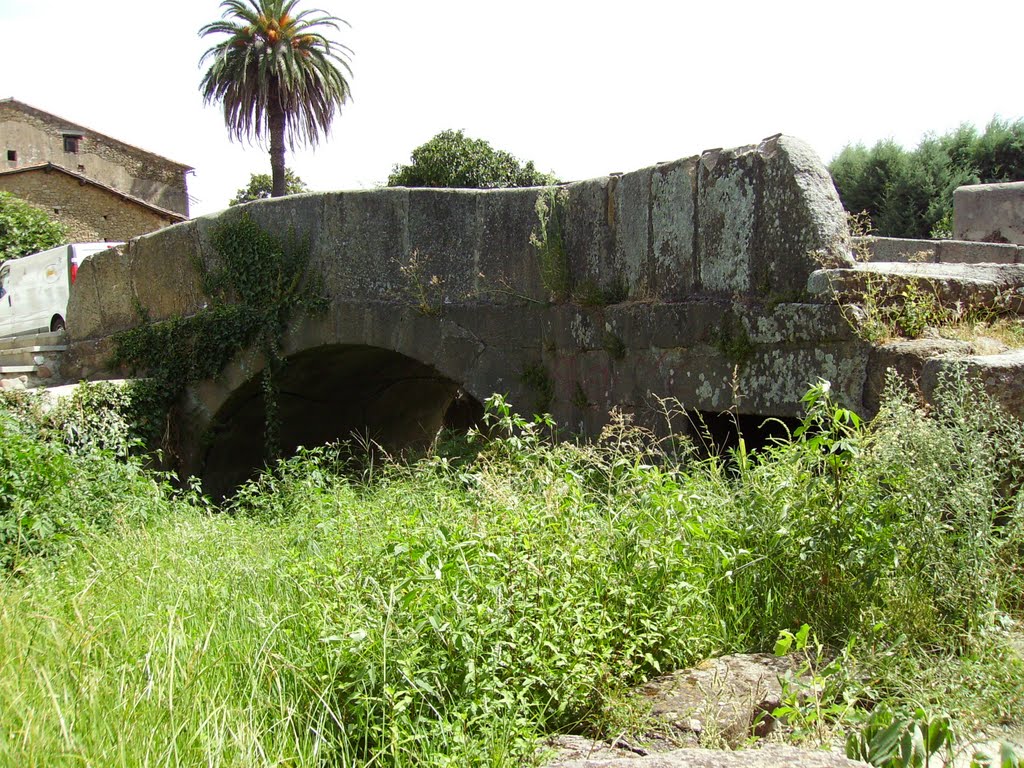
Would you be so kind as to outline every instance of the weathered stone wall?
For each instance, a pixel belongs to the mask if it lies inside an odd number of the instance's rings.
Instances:
[[[16,101],[5,98],[0,104],[0,171],[51,162],[157,206],[188,217],[186,181],[187,167]],[[82,134],[77,153],[65,153],[63,135],[69,132]],[[8,151],[14,151],[18,157],[14,162],[7,159]]]
[[[67,227],[70,242],[122,241],[160,229],[174,223],[172,219],[91,184],[83,183],[59,171],[38,170],[0,176],[0,190],[6,191],[42,209]]]
[[[330,398],[356,396],[344,378],[377,375],[345,361],[367,347],[395,354],[377,362],[396,372],[382,390],[418,378],[435,382],[442,413],[455,391],[442,382],[453,382],[479,400],[500,391],[522,410],[546,409],[574,432],[597,435],[615,406],[651,424],[659,418],[658,397],[675,397],[688,409],[716,412],[735,406],[743,413],[794,417],[801,412],[801,396],[818,377],[830,379],[838,396],[854,407],[861,405],[868,347],[856,339],[834,305],[807,298],[806,279],[819,264],[851,264],[844,213],[826,170],[801,141],[774,136],[755,146],[716,151],[626,174],[575,183],[561,189],[449,190],[396,188],[299,196],[256,202],[171,227],[90,260],[81,271],[69,308],[68,328],[78,369],[84,375],[101,373],[105,337],[140,323],[140,310],[153,321],[191,314],[207,305],[196,263],[216,264],[209,234],[222,219],[248,214],[267,231],[305,239],[331,302],[326,315],[298,320],[286,335],[284,353],[297,361],[283,390],[319,404],[315,421],[344,408]],[[223,412],[248,413],[238,394],[250,388],[263,363],[258,354],[247,350],[219,377],[193,389],[187,408],[190,427],[201,430]],[[556,200],[557,248],[536,248],[538,199]],[[568,290],[556,291],[545,280],[544,252],[562,260]],[[364,413],[382,413],[382,405],[366,402]],[[319,352],[324,368],[318,372],[309,354]]]
[[[954,234],[957,239],[1024,245],[1024,182],[1003,183],[965,186],[954,190]]]

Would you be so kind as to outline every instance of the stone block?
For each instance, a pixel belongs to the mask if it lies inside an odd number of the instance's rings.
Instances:
[[[803,413],[802,397],[813,384],[823,378],[831,383],[833,396],[838,403],[860,412],[864,410],[862,400],[867,367],[869,346],[860,342],[834,342],[813,345],[786,347],[761,347],[739,370],[740,412],[748,414],[769,414],[788,417],[800,417]]]
[[[478,251],[470,276],[476,281],[473,301],[512,304],[520,304],[524,297],[537,301],[547,301],[548,293],[542,283],[536,251],[530,243],[531,235],[538,227],[536,204],[539,190],[535,189],[480,191],[478,211],[480,217]]]
[[[975,355],[964,357],[949,355],[928,358],[921,368],[921,390],[929,402],[935,402],[943,376],[962,374],[979,381],[989,396],[1005,409],[1008,414],[1018,419],[1024,419],[1024,349],[1005,353],[992,355]]]
[[[954,235],[956,239],[997,243],[1011,243],[1024,246],[1024,182],[1016,182],[963,186],[954,190]]]
[[[617,178],[602,177],[569,185],[563,239],[572,286],[577,289],[592,286],[599,290],[606,281],[614,276],[613,264],[615,212],[614,197]]]
[[[319,248],[314,254],[313,265],[322,270],[326,289],[331,298],[351,298],[375,300],[393,300],[397,296],[408,295],[408,282],[401,270],[409,262],[408,234],[409,190],[400,188],[323,194],[323,218]]]
[[[772,345],[799,344],[841,340],[850,341],[856,337],[838,305],[832,304],[784,303],[773,307],[759,304],[749,305],[736,304],[734,310],[741,320],[751,342],[755,344]]]
[[[990,263],[1012,264],[1024,262],[1024,247],[1011,244],[974,242],[961,240],[940,240],[935,242],[936,261],[942,263],[969,263],[973,264]]]
[[[314,249],[321,238],[324,206],[328,196],[318,193],[311,193],[254,201],[227,209],[216,215],[219,220],[244,214],[248,216],[265,231],[284,241],[290,241],[298,244],[305,243]]]
[[[439,309],[446,304],[462,303],[475,292],[480,266],[481,245],[478,211],[481,192],[466,190],[409,189],[408,204],[408,236],[406,261],[403,265],[406,288],[415,302],[424,302]]]
[[[763,160],[752,145],[729,150],[709,150],[701,155],[698,173],[697,223],[697,258],[700,286],[707,291],[725,293],[748,293],[752,288],[751,259],[753,254],[758,196]]]
[[[875,414],[879,408],[890,370],[894,371],[907,385],[910,390],[916,392],[921,390],[922,371],[927,360],[934,357],[947,355],[962,356],[973,351],[971,342],[947,339],[933,339],[923,338],[914,340],[900,340],[870,347],[864,390],[863,401],[867,416]]]
[[[572,353],[601,348],[604,323],[604,312],[598,308],[586,308],[570,303],[552,306],[544,315],[543,328],[544,343],[553,345],[559,353]]]
[[[91,265],[96,289],[96,298],[102,325],[97,331],[105,335],[135,327],[141,321],[131,278],[131,268],[132,252],[124,247],[120,247],[97,254],[84,262],[79,271],[80,278],[87,265]]]
[[[757,146],[757,153],[763,160],[760,195],[758,201],[751,267],[752,287],[768,296],[793,301],[802,296],[809,274],[821,266],[849,266],[853,263],[846,215],[828,171],[809,145],[793,137],[781,135],[766,139]]]
[[[622,284],[626,296],[631,298],[646,297],[653,295],[653,286],[650,263],[650,232],[652,168],[647,168],[624,174],[616,178],[612,191],[611,202],[614,247],[609,273],[600,274],[599,287]]]
[[[105,254],[97,254],[82,263],[78,270],[74,286],[70,289],[66,320],[68,338],[75,342],[107,335],[103,322],[99,277],[100,273],[95,264],[97,258],[105,258]]]
[[[651,258],[652,284],[654,297],[669,301],[682,299],[695,290],[696,276],[696,213],[698,156],[655,166],[651,175]]]
[[[852,247],[858,259],[862,261],[879,262],[932,262],[936,261],[937,246],[939,241],[915,239],[866,236],[853,238]]]
[[[197,268],[199,248],[197,223],[190,221],[162,230],[159,235],[145,236],[132,241],[126,246],[131,254],[130,263],[130,279],[140,304],[151,321],[165,320],[177,316],[190,316],[204,307],[208,300],[202,290],[200,273]]]

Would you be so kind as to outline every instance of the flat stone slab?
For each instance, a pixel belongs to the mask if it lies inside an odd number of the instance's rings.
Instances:
[[[941,302],[951,304],[959,302],[966,306],[996,307],[1017,312],[1024,310],[1024,264],[948,264],[901,262],[858,263],[854,268],[816,270],[808,279],[807,291],[813,296],[833,296],[845,301],[854,301],[874,285],[882,290],[890,289],[890,295],[909,285],[916,285],[920,290],[932,292]]]
[[[596,756],[550,763],[549,768],[797,768],[864,768],[868,764],[831,752],[780,745],[771,745],[758,749],[729,751],[689,748],[647,756],[638,755],[613,757]]]
[[[856,257],[863,262],[946,263],[958,263],[975,264],[990,263],[1011,264],[1024,262],[1024,247],[1012,244],[978,242],[962,240],[933,240],[862,236],[853,239],[853,248]]]

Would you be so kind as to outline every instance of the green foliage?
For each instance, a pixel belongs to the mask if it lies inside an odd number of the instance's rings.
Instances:
[[[937,406],[927,415],[893,386],[878,418],[868,425],[834,400],[824,381],[808,391],[805,419],[791,437],[739,457],[672,460],[652,434],[616,418],[598,442],[579,444],[551,441],[551,417],[522,418],[500,396],[488,399],[485,431],[473,434],[476,456],[456,463],[436,454],[411,465],[383,464],[356,478],[335,445],[302,452],[244,486],[223,514],[207,516],[191,496],[166,501],[163,514],[89,537],[55,569],[36,559],[0,593],[0,764],[148,764],[166,758],[183,765],[521,765],[536,760],[536,736],[561,730],[607,737],[622,734],[621,692],[651,677],[723,652],[772,649],[803,653],[809,674],[789,680],[780,714],[802,740],[870,719],[884,704],[904,722],[895,742],[938,746],[998,697],[1001,716],[1018,723],[1024,708],[1024,662],[990,652],[1024,606],[1024,500],[1024,426],[1001,415],[968,380],[945,380]],[[15,470],[4,499],[37,499],[41,486]],[[880,756],[881,742],[869,727],[863,743]],[[945,720],[933,699],[959,719]],[[89,495],[80,483],[67,495]],[[953,681],[971,691],[950,692]]]
[[[531,233],[530,240],[538,255],[542,283],[555,301],[562,301],[568,297],[572,287],[568,260],[564,242],[564,231],[569,192],[564,188],[541,190],[538,195],[535,206],[538,222],[537,228]]]
[[[522,163],[508,152],[495,149],[485,140],[466,137],[463,131],[445,130],[412,151],[410,165],[395,165],[388,181],[388,186],[458,188],[487,188],[544,186],[556,184],[557,180],[553,175],[538,172],[532,161]]]
[[[741,365],[750,360],[756,350],[755,346],[741,319],[730,309],[723,315],[721,323],[713,332],[713,343],[718,350],[727,360],[735,365]]]
[[[849,681],[843,670],[843,654],[828,660],[826,648],[813,637],[808,624],[803,624],[795,633],[785,629],[781,630],[774,649],[775,655],[783,656],[794,652],[804,659],[795,672],[787,673],[780,681],[782,689],[779,706],[770,713],[772,717],[785,723],[792,740],[799,742],[807,741],[824,745],[832,740],[835,730],[851,710],[854,701],[844,694],[844,684]]]
[[[863,291],[858,298],[858,309],[842,308],[851,326],[860,338],[873,343],[881,343],[894,338],[918,339],[929,328],[953,325],[967,318],[967,314],[961,305],[947,306],[939,299],[937,292],[914,282],[880,279],[867,275],[865,279]],[[993,320],[999,313],[994,310],[989,313]]]
[[[233,206],[257,200],[267,199],[272,196],[273,183],[271,175],[252,173],[247,186],[238,190],[228,205]],[[310,188],[290,169],[285,167],[285,195],[293,195],[308,192]]]
[[[834,158],[829,169],[846,210],[855,213],[866,211],[878,235],[893,237],[928,238],[935,232],[941,235],[947,232],[951,221],[953,192],[956,187],[966,184],[1024,180],[1024,119],[1012,122],[993,119],[981,135],[968,124],[942,136],[928,136],[912,151],[905,150],[890,140],[880,141],[870,149],[862,145],[848,145]]]
[[[211,233],[211,242],[219,257],[211,269],[199,264],[204,292],[210,299],[210,306],[192,316],[144,324],[115,336],[114,365],[125,364],[151,378],[146,420],[153,429],[147,436],[151,442],[161,436],[168,407],[190,383],[217,375],[236,354],[253,345],[264,353],[263,400],[265,412],[265,447],[269,457],[277,451],[277,377],[283,362],[280,352],[281,339],[288,321],[301,312],[320,312],[327,306],[319,281],[307,273],[310,248],[292,235],[282,240],[262,230],[246,213],[238,217],[224,218]]]
[[[0,262],[5,260],[35,253],[67,242],[67,231],[63,224],[53,220],[43,211],[23,201],[7,192],[0,191]]]
[[[884,704],[876,708],[862,729],[849,735],[846,745],[846,755],[852,759],[861,760],[879,768],[922,768],[929,765],[932,759],[945,755],[944,766],[952,762],[954,736],[947,716],[929,717],[923,709],[919,708],[911,714],[894,713]]]
[[[526,365],[520,375],[520,379],[535,395],[533,410],[534,414],[542,414],[547,412],[554,397],[554,384],[548,371],[540,362]]]
[[[605,330],[602,339],[602,347],[613,361],[620,361],[625,358],[627,351],[627,347],[621,338],[616,334],[610,330]]]
[[[0,569],[17,571],[32,557],[61,551],[90,533],[142,522],[161,508],[167,490],[162,482],[154,483],[128,453],[136,441],[126,419],[127,394],[113,385],[81,385],[74,395],[53,408],[45,408],[35,395],[0,398]]]

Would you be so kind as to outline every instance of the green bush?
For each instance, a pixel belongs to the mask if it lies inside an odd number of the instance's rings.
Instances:
[[[67,231],[63,224],[53,220],[43,211],[6,192],[0,191],[0,262],[41,251],[67,242]]]
[[[891,140],[879,141],[870,150],[861,144],[847,146],[832,160],[829,169],[845,208],[852,213],[867,212],[877,235],[893,237],[926,238],[947,233],[951,219],[953,192],[959,185],[1024,180],[1024,119],[1011,122],[993,119],[982,134],[968,124],[941,136],[926,136],[914,151],[905,150]]]
[[[83,386],[72,398],[52,409],[46,409],[30,395],[16,400],[5,397],[0,404],[0,569],[18,569],[35,556],[56,552],[79,541],[85,534],[123,525],[135,525],[151,516],[164,502],[166,490],[163,482],[148,475],[137,460],[128,456],[134,440],[125,416],[129,396],[112,385]]]
[[[272,195],[273,182],[270,174],[262,174],[252,173],[247,186],[238,190],[228,205],[233,206],[256,200],[269,199]],[[286,196],[308,192],[309,188],[302,179],[290,169],[286,167],[285,174]]]
[[[507,152],[495,149],[485,140],[466,137],[463,131],[445,130],[412,151],[412,162],[407,165],[396,165],[388,180],[388,186],[459,188],[487,188],[543,186],[558,183],[553,175],[539,172],[531,161],[524,164]]]

